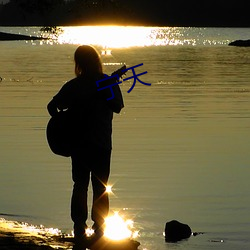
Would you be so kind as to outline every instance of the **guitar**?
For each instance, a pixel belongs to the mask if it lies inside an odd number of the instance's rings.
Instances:
[[[123,74],[126,74],[126,65],[123,65],[122,67],[112,73],[111,76],[115,75],[119,75],[117,76],[122,77]]]
[[[74,125],[72,121],[73,118],[71,112],[68,110],[64,111],[60,111],[55,115],[51,117],[47,125],[46,132],[47,141],[50,148],[52,152],[58,155],[62,156],[67,157],[71,156],[71,152],[72,146],[74,143],[73,141],[74,137],[73,133],[75,132]],[[116,75],[120,77],[124,74],[126,73],[126,64],[119,69],[112,73],[111,76]],[[114,77],[114,78],[111,80],[115,82],[119,80],[118,79]]]

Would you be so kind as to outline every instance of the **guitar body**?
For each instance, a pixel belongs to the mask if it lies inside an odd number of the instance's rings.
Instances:
[[[73,129],[72,125],[72,121],[70,112],[66,111],[59,111],[55,116],[51,117],[48,123],[46,131],[47,140],[50,148],[52,152],[58,155],[68,157],[71,155],[72,139],[72,129]]]

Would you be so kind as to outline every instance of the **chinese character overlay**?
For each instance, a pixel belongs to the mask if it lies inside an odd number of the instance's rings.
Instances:
[[[112,74],[111,76],[105,75],[105,78],[102,79],[97,81],[96,82],[98,89],[98,91],[105,89],[110,88],[111,94],[112,96],[106,100],[110,100],[114,98],[114,92],[112,88],[114,86],[121,83],[121,80],[119,83],[119,75],[117,74]],[[127,92],[130,93],[133,89],[135,86],[137,80],[141,83],[148,86],[152,86],[151,85],[150,83],[146,83],[140,80],[138,77],[147,73],[147,71],[144,72],[136,75],[135,71],[135,67],[136,68],[143,65],[143,63],[142,63],[135,66],[133,66],[129,68],[122,69],[121,73],[122,72],[124,72],[123,74],[129,70],[132,70],[133,76],[123,79],[123,81],[126,81],[130,79],[134,78],[134,79],[133,83],[131,87]],[[112,78],[116,78],[116,79],[115,83],[108,85],[109,86],[100,87],[99,83],[107,80]]]
[[[136,68],[143,65],[143,63],[142,63],[140,64],[139,64],[135,66],[128,68],[122,71],[127,71],[131,69],[133,73],[133,76],[126,78],[122,81],[124,81],[134,78],[133,84],[129,90],[126,92],[130,93],[134,87],[136,83],[136,79],[137,80],[141,83],[148,86],[152,86],[150,85],[152,84],[143,82],[137,77],[143,75],[147,73],[147,71],[144,72],[137,75],[136,76],[135,69]]]
[[[116,82],[110,85],[99,88],[98,91],[108,88],[110,88],[112,96],[106,100],[110,100],[114,98],[114,92],[112,88],[114,86],[121,83],[122,82],[118,82],[119,80],[119,75],[117,74],[115,74],[110,76],[106,75],[104,76],[106,77],[100,80],[96,81],[97,87],[101,86],[99,84],[99,83],[107,80],[112,78],[116,78],[117,80]]]

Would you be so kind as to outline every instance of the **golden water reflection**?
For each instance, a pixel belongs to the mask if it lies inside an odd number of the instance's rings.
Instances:
[[[179,27],[150,27],[128,26],[73,26],[71,27],[63,27],[63,31],[58,37],[58,42],[61,44],[67,43],[72,44],[89,44],[101,46],[104,48],[121,48],[137,46],[142,47],[146,46],[159,45],[182,45],[184,44],[195,45],[195,40],[191,38],[192,39],[187,39],[183,38],[183,33],[184,29]]]
[[[229,43],[228,36],[230,32],[226,29],[220,28],[209,28],[187,27],[155,27],[133,26],[70,26],[66,27],[62,27],[63,32],[59,34],[57,39],[60,44],[90,44],[100,46],[106,49],[134,47],[157,46],[174,46],[178,45],[191,46],[200,46],[226,45]]]
[[[99,45],[103,47],[116,48],[136,46],[145,46],[150,45],[150,41],[149,37],[151,30],[150,28],[140,27],[132,27],[110,26],[84,26],[80,27],[65,27],[63,32],[58,38],[58,43],[86,44],[90,44]]]
[[[58,239],[63,245],[63,242],[72,242],[74,236],[73,232],[69,234],[62,233],[58,228],[47,228],[42,225],[38,226],[32,225],[24,222],[10,221],[0,218],[0,229],[1,233],[8,234],[13,234],[13,236],[22,237],[24,242],[30,240],[38,242],[36,244],[40,245],[40,241],[43,243],[47,243],[51,246],[57,244]],[[139,236],[139,231],[135,231],[133,225],[133,221],[129,219],[127,220],[122,217],[118,212],[114,212],[114,214],[109,216],[105,220],[105,226],[104,237],[109,240],[114,241],[121,241],[125,240],[134,239]],[[94,234],[94,230],[89,227],[86,231],[87,236],[90,237]]]
[[[118,212],[114,212],[114,214],[110,216],[105,219],[105,227],[104,236],[112,240],[113,240],[117,241],[126,239],[135,238],[138,236],[138,231],[134,231],[133,227],[133,223],[135,223],[131,220],[125,220],[120,216]]]

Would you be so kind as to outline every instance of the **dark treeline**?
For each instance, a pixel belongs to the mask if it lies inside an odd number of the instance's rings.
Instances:
[[[250,17],[249,13],[250,5],[250,0],[244,0],[233,1],[217,0],[204,1],[192,0],[187,1],[159,0],[152,0],[148,1],[142,0],[12,0],[7,4],[0,4],[0,25],[36,25],[43,26],[66,25],[114,24],[129,25],[175,26],[197,26],[232,27],[250,27]]]
[[[69,1],[61,0],[11,0],[9,3],[0,5],[0,25],[36,25],[40,26],[59,25],[102,24],[100,23],[113,24],[120,24],[124,23],[131,24],[132,12],[116,0],[67,0]]]

